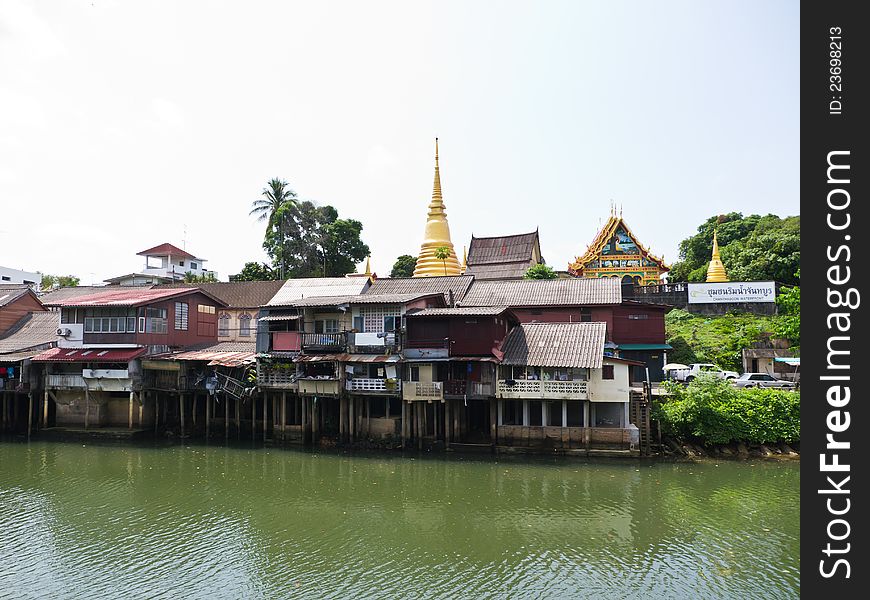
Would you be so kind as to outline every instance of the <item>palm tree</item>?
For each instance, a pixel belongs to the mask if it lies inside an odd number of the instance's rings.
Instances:
[[[447,275],[446,264],[446,259],[450,257],[450,249],[446,246],[441,246],[436,249],[434,254],[437,259],[442,260],[444,267],[444,272],[445,276]]]
[[[263,197],[252,202],[252,208],[249,214],[256,216],[258,221],[267,221],[266,240],[272,234],[276,235],[279,249],[279,279],[284,279],[286,275],[286,262],[284,248],[284,244],[286,237],[286,219],[289,215],[289,210],[296,205],[297,194],[289,188],[287,182],[277,178],[272,178],[262,192]]]

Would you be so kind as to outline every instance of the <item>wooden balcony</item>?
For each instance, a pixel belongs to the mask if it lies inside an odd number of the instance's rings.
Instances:
[[[390,395],[398,394],[401,390],[401,381],[396,379],[376,378],[364,378],[354,377],[356,378],[346,380],[346,390],[352,393]]]
[[[83,389],[88,387],[82,375],[78,374],[56,374],[50,373],[45,375],[45,385],[47,389]]]
[[[409,338],[405,340],[405,345],[402,353],[404,358],[413,359],[442,358],[446,358],[450,356],[450,339],[431,339]]]
[[[404,401],[440,401],[444,399],[443,386],[443,382],[404,382],[402,389],[402,396]]]
[[[346,333],[301,333],[301,347],[304,351],[317,352],[344,352],[347,347]]]
[[[299,352],[301,349],[301,333],[293,331],[275,331],[270,333],[270,350],[278,352]]]
[[[297,382],[299,394],[312,395],[338,396],[340,389],[340,382],[336,379],[315,379],[299,378]]]
[[[588,400],[588,381],[526,380],[520,379],[518,380],[501,380],[497,381],[496,394],[498,398],[509,399],[535,399],[558,400]]]

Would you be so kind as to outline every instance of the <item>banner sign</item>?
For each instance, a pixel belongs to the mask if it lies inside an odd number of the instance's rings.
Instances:
[[[688,283],[688,304],[733,303],[739,303],[750,302],[754,303],[765,302],[771,303],[775,302],[775,282],[739,282],[717,283]]]

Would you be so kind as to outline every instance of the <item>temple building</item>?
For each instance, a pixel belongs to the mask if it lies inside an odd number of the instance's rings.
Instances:
[[[541,253],[538,230],[530,233],[493,237],[472,237],[468,255],[463,265],[467,265],[464,274],[474,275],[477,280],[506,279],[522,279],[528,269],[532,266],[545,263]]]
[[[662,275],[669,271],[669,267],[665,264],[663,259],[650,253],[637,239],[623,219],[621,211],[617,217],[615,209],[611,207],[611,214],[605,225],[597,234],[583,256],[577,257],[575,261],[568,266],[569,274],[579,277],[616,277],[621,279],[623,283],[634,283],[638,285],[660,284]]]
[[[706,278],[706,282],[715,283],[722,283],[730,281],[720,256],[716,230],[714,229],[712,255],[711,260],[709,264]]]
[[[423,240],[413,276],[418,277],[445,276],[460,276],[461,267],[452,242],[444,204],[442,196],[439,167],[438,142],[436,137],[435,162],[435,171],[432,198],[428,208],[428,216]],[[437,257],[438,249],[443,247],[447,249],[449,253],[445,259]]]

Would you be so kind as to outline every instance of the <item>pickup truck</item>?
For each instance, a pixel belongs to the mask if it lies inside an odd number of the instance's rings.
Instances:
[[[670,375],[672,379],[688,383],[692,381],[700,374],[711,374],[728,380],[737,379],[739,374],[733,371],[726,371],[711,363],[691,363],[687,369],[678,369],[670,371]]]

